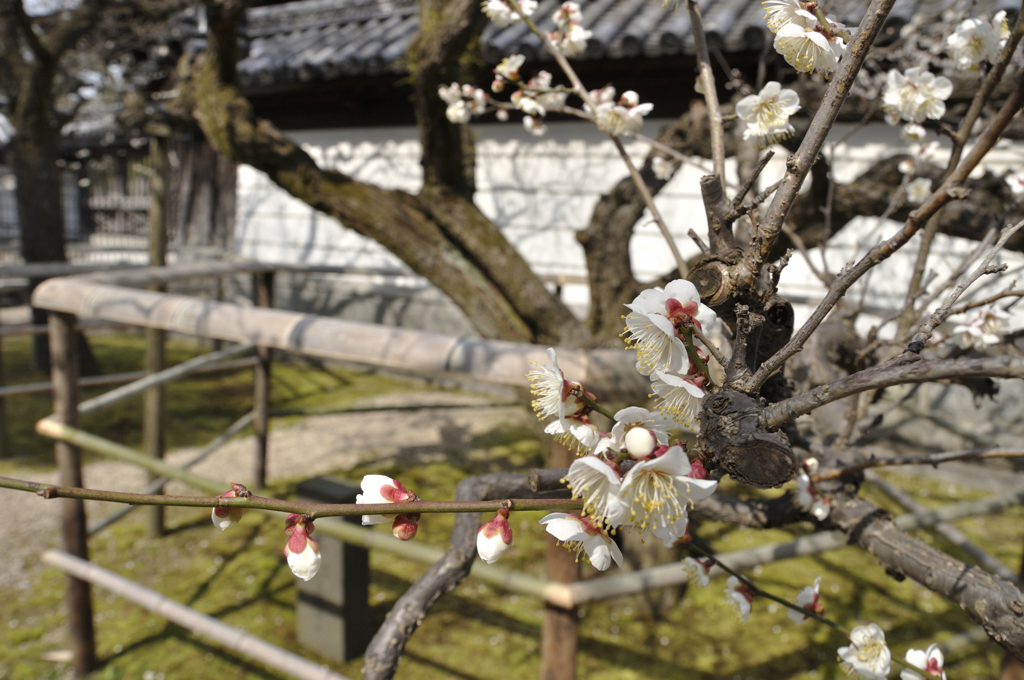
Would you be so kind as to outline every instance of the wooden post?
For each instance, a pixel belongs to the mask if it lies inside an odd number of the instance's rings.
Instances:
[[[575,662],[578,645],[578,635],[579,621],[577,608],[563,609],[547,603],[542,627],[540,680],[575,680],[576,674]],[[547,577],[549,581],[568,583],[579,580],[579,566],[573,553],[557,544],[552,536],[546,535],[548,540],[547,555]],[[552,442],[550,467],[557,468],[569,467],[574,458],[572,452],[559,442]]]
[[[151,203],[149,217],[149,263],[150,267],[165,266],[167,243],[167,183],[169,171],[167,148],[168,140],[163,136],[151,136],[150,141],[150,155],[152,162],[152,174],[150,180]],[[144,394],[143,431],[144,451],[150,456],[162,460],[165,450],[165,428],[166,418],[163,385],[148,388]],[[145,370],[147,374],[157,373],[165,369],[165,354],[166,332],[158,329],[146,328],[145,332],[146,346]],[[152,506],[146,509],[147,536],[158,537],[164,534],[164,507]],[[151,482],[159,476],[149,472],[148,477]],[[164,286],[153,286],[150,290],[163,291]],[[164,493],[162,488],[155,493]]]
[[[74,316],[60,313],[49,313],[49,336],[51,375],[53,384],[54,416],[58,421],[71,426],[78,425],[78,379],[79,371]],[[83,677],[96,668],[96,658],[90,588],[88,582],[70,576],[66,577],[66,597],[75,677]],[[78,499],[59,499],[62,506],[62,537],[65,551],[88,561],[86,518],[83,501]],[[54,445],[61,486],[83,487],[79,448],[59,441]]]
[[[11,457],[12,453],[9,448],[8,437],[8,431],[6,413],[6,400],[0,397],[0,459]],[[4,385],[3,376],[2,346],[0,346],[0,387]]]
[[[258,362],[254,368],[254,416],[253,425],[256,437],[256,457],[253,477],[255,488],[265,487],[266,476],[267,438],[269,419],[269,398],[271,359],[271,349],[264,347],[257,347]],[[256,306],[273,307],[273,272],[265,272],[253,276],[253,297]]]

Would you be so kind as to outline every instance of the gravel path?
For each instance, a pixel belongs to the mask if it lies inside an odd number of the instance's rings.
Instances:
[[[519,406],[481,407],[489,398],[472,394],[423,391],[383,395],[358,402],[355,407],[370,408],[417,405],[425,408],[414,410],[379,410],[308,417],[290,426],[272,428],[269,435],[268,478],[272,480],[307,477],[350,468],[365,460],[390,460],[399,465],[442,461],[452,454],[473,458],[484,452],[473,440],[500,425],[529,425],[533,417]],[[24,492],[0,489],[0,541],[5,559],[0,560],[0,581],[21,590],[29,588],[42,566],[37,556],[44,550],[60,544],[59,516],[61,500],[45,500]],[[254,437],[234,439],[192,469],[205,476],[230,482],[249,483],[254,457]],[[97,461],[83,468],[85,487],[135,492],[145,486],[145,471],[122,462]],[[36,467],[12,470],[8,476],[46,483],[57,483],[56,472],[41,473]],[[87,516],[95,519],[113,511],[108,504],[87,501]],[[179,465],[194,455],[198,448],[169,451],[167,461]],[[177,494],[195,493],[182,484],[171,482],[166,493]]]

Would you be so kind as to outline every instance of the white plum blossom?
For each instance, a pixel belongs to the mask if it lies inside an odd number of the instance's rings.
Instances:
[[[535,136],[540,136],[544,135],[547,129],[545,123],[538,118],[528,115],[523,118],[523,126],[526,131]]]
[[[465,100],[461,99],[447,106],[446,113],[446,117],[452,124],[463,124],[468,123],[471,119],[471,111],[469,106]]]
[[[919,123],[926,119],[939,119],[944,115],[946,108],[944,102],[953,92],[952,82],[944,76],[937,76],[919,67],[911,67],[903,74],[894,69],[888,72],[885,89],[883,93],[883,109],[886,115],[886,121],[893,126],[902,120]]]
[[[800,109],[799,97],[795,91],[788,89],[782,89],[778,81],[769,81],[757,95],[749,95],[740,100],[735,107],[737,116],[747,124],[742,139],[757,137],[763,145],[776,143],[791,136],[796,131],[788,121],[790,116]]]
[[[701,402],[705,394],[704,390],[695,383],[700,378],[685,377],[666,371],[655,371],[651,377],[651,383],[654,394],[662,400],[658,406],[659,411],[678,425],[689,431],[696,431],[696,422],[700,412]]]
[[[544,116],[546,112],[543,106],[537,101],[536,97],[524,90],[518,90],[511,95],[511,102],[515,108],[522,111],[529,116]]]
[[[614,528],[620,526],[628,516],[628,509],[620,497],[621,480],[617,471],[604,461],[595,456],[584,456],[573,461],[567,474],[568,484],[574,497],[583,499],[585,514],[595,519],[599,525],[604,525]]]
[[[655,156],[652,160],[652,170],[656,178],[663,181],[668,181],[673,176],[675,169],[675,165],[669,160],[661,156]]]
[[[714,326],[718,318],[711,309],[700,302],[700,297],[695,286],[687,280],[678,279],[669,283],[664,289],[656,288],[644,290],[626,307],[631,311],[625,318],[626,324],[625,333],[627,345],[637,351],[638,370],[645,375],[679,366],[689,367],[689,359],[682,341],[677,337],[674,322],[685,323],[695,323],[705,334]]]
[[[587,422],[583,422],[567,416],[565,420],[554,420],[545,427],[544,432],[551,435],[568,447],[583,451],[593,450],[602,437],[596,427]]]
[[[499,28],[505,28],[515,23],[521,19],[520,15],[513,9],[509,3],[504,0],[485,0],[481,4],[482,12]],[[518,4],[523,14],[527,16],[531,16],[537,8],[537,4],[536,0],[519,0]]]
[[[710,562],[706,564],[692,557],[686,557],[682,562],[682,568],[689,576],[689,582],[705,587],[709,585],[710,580],[709,576]]]
[[[570,1],[562,3],[552,16],[552,21],[560,27],[566,27],[573,23],[578,23],[582,21],[582,14],[578,3]]]
[[[398,504],[417,500],[416,494],[405,487],[401,482],[382,475],[365,475],[361,481],[362,494],[357,494],[356,504],[373,504],[394,503]],[[362,515],[362,522],[364,526],[391,522],[395,515]]]
[[[602,99],[596,103],[596,108],[591,110],[589,106],[584,107],[593,113],[595,123],[599,129],[611,135],[634,134],[642,128],[644,117],[653,110],[653,104],[647,103],[639,103],[639,98],[636,92],[626,91],[621,97],[618,103]],[[611,89],[612,97],[615,89]],[[608,88],[600,92],[605,93]]]
[[[509,118],[509,114],[507,110],[503,108],[498,108],[495,112],[496,119],[500,122],[507,122]]]
[[[981,62],[995,63],[1009,36],[1009,26],[1005,11],[1000,11],[990,21],[974,18],[965,19],[946,40],[957,70],[970,70],[977,69]]]
[[[617,566],[622,566],[622,554],[615,542],[600,528],[595,526],[586,518],[574,514],[552,513],[540,520],[540,524],[545,525],[547,532],[576,554],[578,560],[582,552],[586,554],[586,559],[597,569],[604,572],[613,560]]]
[[[931,194],[932,180],[928,178],[920,177],[910,182],[906,188],[907,200],[913,204],[922,204]]]
[[[805,9],[804,3],[799,0],[765,0],[761,3],[765,8],[767,25],[770,31],[777,33],[783,26],[794,23],[802,26],[813,25],[817,18]]]
[[[454,82],[449,86],[440,85],[438,89],[438,95],[445,103],[452,104],[461,100],[462,98],[462,87],[456,82]]]
[[[697,501],[712,495],[717,487],[716,481],[691,477],[692,466],[681,446],[672,446],[663,454],[653,459],[637,463],[627,473],[621,484],[620,496],[629,513],[628,521],[642,530],[650,530],[670,548],[686,531],[688,518],[688,507]]]
[[[512,542],[512,532],[507,520],[509,512],[504,508],[500,508],[494,519],[485,523],[478,529],[477,542],[477,551],[480,558],[489,564],[493,564],[507,551]]]
[[[1014,195],[1019,195],[1024,193],[1024,173],[1010,172],[1004,177],[1004,180]]]
[[[567,57],[574,57],[579,55],[586,51],[587,42],[593,35],[591,31],[583,28],[581,25],[574,23],[554,41],[555,47],[563,54]]]
[[[292,513],[286,519],[286,533],[289,537],[284,550],[284,554],[290,568],[295,576],[307,581],[314,577],[320,568],[321,556],[318,543],[308,535],[313,531],[313,522],[303,515]]]
[[[927,132],[924,127],[916,123],[907,123],[902,127],[900,134],[901,139],[905,142],[911,143],[909,142],[923,143],[927,136]]]
[[[821,577],[817,577],[812,586],[805,587],[795,598],[795,603],[806,610],[818,614],[822,613],[823,609],[819,603],[819,590]],[[803,624],[809,617],[804,614],[800,613],[792,609],[787,609],[787,614],[789,618],[799,625]]]
[[[547,355],[549,363],[531,362],[536,368],[526,374],[531,386],[531,392],[536,398],[531,404],[539,419],[555,416],[561,421],[579,413],[585,407],[570,392],[570,388],[575,384],[565,380],[563,371],[558,367],[556,352],[553,348],[547,348]],[[568,424],[562,422],[563,432],[568,430]]]
[[[749,620],[752,608],[753,593],[748,585],[735,576],[730,576],[727,580],[727,586],[724,591],[727,597],[727,601],[736,611],[742,622],[745,623]]]
[[[1000,334],[1006,332],[1005,323],[1011,316],[994,304],[985,308],[980,309],[971,314],[967,323],[955,326],[952,331],[953,336],[957,337],[958,343],[963,349],[976,348],[982,348],[987,345],[995,345],[1001,341]]]
[[[906,653],[905,658],[906,663],[926,672],[931,680],[939,678],[946,680],[946,675],[944,669],[944,657],[937,644],[932,643],[926,650],[909,649]],[[902,669],[900,675],[900,680],[925,680],[925,676],[908,669]]]
[[[851,645],[840,647],[838,653],[842,668],[850,675],[868,680],[885,680],[890,672],[891,653],[886,644],[884,632],[876,624],[872,623],[866,626],[857,626],[850,632]]]
[[[796,475],[797,487],[797,504],[803,510],[811,514],[821,522],[828,517],[831,509],[827,499],[820,496],[814,486],[809,477],[805,472],[801,471]]]
[[[518,81],[520,78],[519,70],[525,62],[525,56],[521,54],[513,54],[503,59],[494,69],[494,73],[500,78],[512,81]]]
[[[780,28],[775,37],[774,47],[794,69],[802,73],[820,72],[825,78],[835,71],[839,60],[845,54],[846,45],[843,39],[836,35],[828,37],[815,26],[806,26],[799,23],[788,23]],[[833,24],[834,27],[840,30],[844,28],[841,24]]]

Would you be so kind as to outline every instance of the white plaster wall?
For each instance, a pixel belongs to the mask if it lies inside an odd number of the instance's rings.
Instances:
[[[551,122],[547,136],[535,138],[515,124],[473,126],[477,139],[476,205],[502,228],[512,244],[540,274],[586,276],[585,258],[574,234],[585,227],[600,196],[628,174],[609,139],[585,122]],[[404,269],[404,265],[376,243],[359,236],[276,187],[265,175],[245,165],[239,168],[236,246],[240,255],[268,262],[296,262],[385,269]],[[407,127],[305,131],[291,135],[321,164],[383,187],[416,191],[422,183],[416,129]],[[898,129],[877,123],[851,132],[849,126],[836,126],[824,151],[832,157],[836,181],[850,182],[881,156],[910,149],[899,138]],[[699,252],[686,233],[691,229],[706,239],[707,228],[697,182],[710,163],[699,158],[683,167],[655,200],[685,257]],[[659,230],[645,214],[635,232],[629,249],[637,277],[642,281],[655,279],[674,266]],[[872,246],[895,227],[872,220],[853,221],[827,250],[828,267],[834,272]],[[916,242],[872,275],[873,297],[866,301],[872,306],[890,308],[898,304],[913,265]],[[442,307],[445,301],[416,276],[347,277],[347,286],[366,292],[384,286],[397,295],[419,295],[423,302]],[[798,301],[816,302],[824,289],[797,254],[783,277],[783,292]],[[934,245],[936,274],[943,276],[957,257],[974,246],[971,242],[940,236]],[[986,160],[986,168],[998,173],[1024,166],[1024,151],[1019,147],[996,149]],[[590,298],[585,285],[571,283],[563,287],[563,298],[579,315],[585,315]],[[763,175],[763,186],[782,175],[786,153],[781,147]],[[642,161],[647,149],[637,142],[626,146],[635,162]],[[811,304],[797,304],[798,324],[810,313]],[[648,120],[644,131],[652,134],[666,121]],[[935,156],[936,162],[948,158],[948,142]],[[1021,259],[1011,254],[1007,259],[1015,263]],[[732,165],[726,173],[734,181]]]

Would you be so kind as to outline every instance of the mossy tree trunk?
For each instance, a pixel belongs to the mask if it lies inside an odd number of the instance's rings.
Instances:
[[[450,297],[484,337],[578,346],[591,342],[583,324],[548,290],[496,227],[472,202],[472,153],[462,127],[448,123],[436,91],[439,84],[458,78],[459,62],[482,28],[477,0],[432,0],[424,5],[423,30],[410,49],[417,113],[423,144],[424,187],[419,194],[382,189],[335,171],[320,169],[311,157],[267,121],[256,117],[250,104],[234,85],[235,24],[243,9],[242,4],[224,3],[209,7],[210,43],[206,54],[193,64],[189,90],[195,118],[215,149],[235,161],[253,165],[294,196],[342,222],[348,228],[377,241]]]

